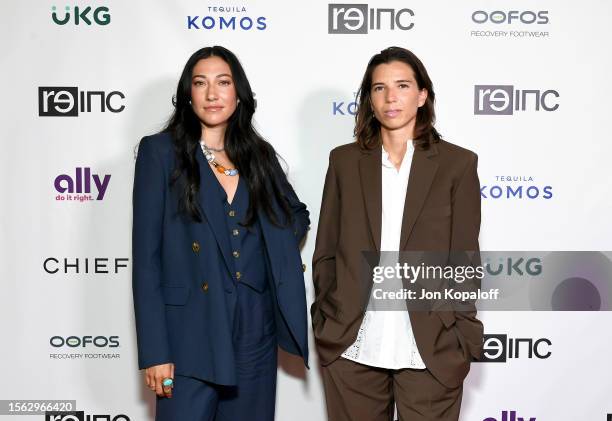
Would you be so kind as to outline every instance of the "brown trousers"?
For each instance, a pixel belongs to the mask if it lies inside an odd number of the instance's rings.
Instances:
[[[450,389],[438,382],[427,369],[408,369],[392,370],[367,366],[343,358],[339,358],[327,366],[322,367],[323,380],[329,421],[392,421],[394,413],[394,402],[397,407],[400,421],[458,421],[462,396],[462,386]]]

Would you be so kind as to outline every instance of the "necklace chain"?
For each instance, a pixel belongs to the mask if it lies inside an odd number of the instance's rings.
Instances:
[[[207,145],[206,144],[204,140],[203,139],[200,141],[203,146],[207,149],[214,152],[220,152],[224,151],[224,147],[220,148],[214,148]]]

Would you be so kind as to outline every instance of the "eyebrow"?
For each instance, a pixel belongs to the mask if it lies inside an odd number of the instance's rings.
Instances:
[[[401,79],[403,80],[396,80],[395,83],[414,83],[414,81],[410,80],[405,80]],[[380,85],[384,85],[384,83],[382,82],[376,82],[371,85],[373,86]]]
[[[217,78],[226,77],[230,77],[231,79],[231,75],[226,73],[222,74],[220,74],[215,77]],[[191,78],[194,79],[200,77],[205,79],[208,78],[204,75],[195,75]]]

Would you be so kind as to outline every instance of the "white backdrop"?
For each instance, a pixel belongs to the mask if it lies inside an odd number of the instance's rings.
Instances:
[[[0,400],[74,400],[85,413],[134,420],[152,419],[154,399],[137,369],[131,290],[131,200],[135,146],[141,137],[159,130],[172,111],[171,100],[182,67],[192,52],[204,46],[223,45],[239,55],[258,100],[257,127],[287,161],[290,179],[309,208],[313,227],[303,249],[309,305],[313,295],[310,267],[328,153],[334,146],[352,141],[352,102],[369,58],[390,44],[412,49],[427,66],[437,94],[438,129],[447,140],[478,152],[483,195],[481,242],[482,250],[611,250],[612,242],[609,160],[612,150],[609,131],[611,87],[609,76],[612,4],[604,1],[507,1],[439,2],[384,0],[364,6],[331,6],[328,1],[274,2],[267,0],[220,3],[191,0],[168,1],[83,1],[67,4],[42,1],[6,3],[1,33],[2,142],[0,306],[1,345],[0,358]],[[490,312],[481,315],[487,333],[551,341],[549,358],[530,357],[526,351],[504,363],[475,363],[466,381],[461,421],[604,420],[612,410],[612,362],[609,357],[611,314],[607,312]],[[277,420],[325,420],[324,400],[313,341],[310,371],[304,371],[295,359],[283,355],[277,394]],[[511,115],[480,115],[478,99],[484,95],[482,85],[505,85],[483,109],[502,111],[501,90],[508,89],[527,103],[510,106]],[[538,197],[491,198],[508,185],[538,188]],[[40,115],[71,109],[66,86],[84,92],[75,117]],[[60,191],[72,182],[94,200],[57,200],[70,194],[56,190],[56,178],[60,175]],[[368,34],[359,34],[359,8],[394,10],[369,13]],[[94,183],[110,174],[103,197]],[[219,26],[235,17],[235,29]],[[64,259],[73,264],[79,258],[79,268],[64,266]],[[101,108],[99,90],[107,101]],[[199,17],[189,28],[189,17]],[[44,419],[40,414],[22,419]],[[77,25],[75,4],[81,13]],[[83,103],[89,96],[91,111]],[[380,16],[380,26],[370,18]]]

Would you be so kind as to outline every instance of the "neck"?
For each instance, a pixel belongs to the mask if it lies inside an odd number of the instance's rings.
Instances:
[[[215,126],[211,127],[202,125],[202,137],[205,141],[206,145],[211,148],[220,149],[224,148],[224,139],[226,126],[224,125]]]
[[[393,130],[389,130],[381,126],[381,137],[383,146],[385,150],[389,155],[389,158],[396,168],[399,169],[406,152],[408,140],[412,141],[412,130],[404,128]]]

